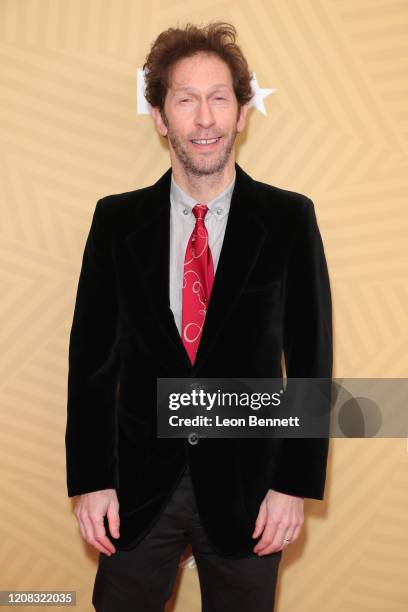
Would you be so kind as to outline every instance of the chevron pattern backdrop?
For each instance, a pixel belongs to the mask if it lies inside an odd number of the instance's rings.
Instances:
[[[403,0],[195,0],[0,0],[0,23],[2,142],[0,177],[1,209],[0,400],[0,455],[2,494],[0,498],[0,589],[71,589],[77,591],[77,610],[90,610],[97,555],[81,538],[66,491],[64,443],[68,338],[83,247],[97,198],[151,184],[169,167],[169,157],[148,116],[136,113],[136,74],[158,32],[172,25],[220,19],[230,20],[238,29],[240,43],[261,87],[277,89],[264,100],[267,116],[252,108],[247,131],[239,136],[237,161],[255,178],[306,194],[314,200],[330,269],[334,305],[336,377],[407,377],[408,307],[408,206],[408,146],[408,3]],[[277,592],[276,612],[405,612],[408,608],[408,490],[407,443],[405,439],[347,440],[332,440],[325,501],[306,500],[306,520],[300,540],[284,550]],[[197,612],[201,609],[197,572],[187,550],[168,611]]]

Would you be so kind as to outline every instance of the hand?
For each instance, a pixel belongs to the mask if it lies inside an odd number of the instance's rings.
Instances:
[[[292,542],[298,538],[304,519],[304,498],[286,494],[269,489],[261,505],[252,537],[256,538],[263,532],[262,538],[252,550],[260,556],[281,550],[288,542],[283,542],[286,539]]]
[[[87,493],[79,495],[75,507],[74,512],[77,518],[82,537],[87,542],[101,552],[106,553],[108,556],[117,551],[106,535],[103,521],[103,517],[107,514],[109,530],[113,537],[119,538],[119,504],[116,491],[115,489],[104,489],[104,490]]]

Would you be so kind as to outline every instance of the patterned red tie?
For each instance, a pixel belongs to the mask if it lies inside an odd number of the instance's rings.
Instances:
[[[182,295],[182,340],[193,365],[196,357],[214,278],[214,271],[212,255],[208,242],[208,233],[204,223],[204,219],[208,209],[206,204],[196,204],[193,208],[193,213],[196,218],[196,223],[187,245],[185,256]]]

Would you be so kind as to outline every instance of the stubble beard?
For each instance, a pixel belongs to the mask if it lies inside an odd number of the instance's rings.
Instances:
[[[196,156],[191,152],[187,148],[180,137],[170,126],[166,117],[165,124],[168,130],[167,136],[176,156],[182,165],[186,173],[198,177],[221,173],[225,167],[230,157],[236,139],[237,131],[235,130],[229,134],[223,136],[220,143],[221,150],[217,154],[201,155],[198,153]]]

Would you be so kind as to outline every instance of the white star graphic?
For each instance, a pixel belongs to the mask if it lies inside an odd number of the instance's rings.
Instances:
[[[276,88],[260,88],[258,82],[256,78],[256,75],[253,71],[253,75],[251,81],[251,85],[254,95],[249,104],[248,107],[254,106],[261,112],[265,115],[267,115],[264,103],[264,99],[273,92],[276,91]]]
[[[274,88],[260,88],[254,72],[253,71],[251,81],[251,87],[254,95],[248,105],[249,109],[252,105],[258,110],[265,115],[267,115],[264,103],[264,98],[277,90]],[[150,106],[145,97],[145,74],[143,70],[137,67],[137,114],[150,114]]]

